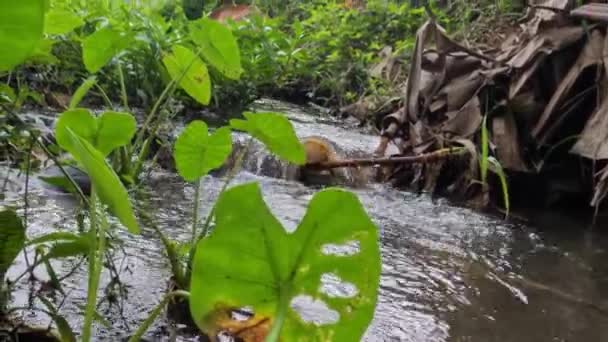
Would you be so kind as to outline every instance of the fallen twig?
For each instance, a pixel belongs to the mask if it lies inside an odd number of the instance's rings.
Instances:
[[[431,163],[456,155],[462,155],[468,153],[468,149],[461,147],[454,148],[444,148],[428,153],[412,156],[406,156],[382,158],[352,159],[337,160],[317,163],[312,163],[304,165],[305,168],[310,169],[323,170],[346,167],[359,167],[381,165],[406,164]]]

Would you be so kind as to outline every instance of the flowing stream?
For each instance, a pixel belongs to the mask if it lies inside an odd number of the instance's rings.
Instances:
[[[364,341],[535,341],[608,341],[608,315],[602,308],[608,306],[608,240],[600,227],[590,231],[585,220],[574,220],[556,213],[535,215],[528,224],[512,223],[422,195],[398,191],[379,183],[353,188],[380,230],[383,262],[379,298],[374,319],[364,336]],[[126,287],[128,296],[100,304],[99,312],[109,319],[107,328],[101,325],[96,332],[99,341],[118,341],[123,339],[144,320],[166,291],[170,274],[160,242],[152,230],[143,226],[143,233],[137,237],[116,229],[119,239],[114,260],[116,268],[121,269],[120,280]],[[252,181],[260,182],[267,204],[289,230],[296,227],[316,189],[281,177],[280,166],[263,148],[254,147],[245,159],[245,169],[236,176],[234,184]],[[193,186],[183,182],[174,174],[154,168],[140,193],[138,205],[146,207],[164,232],[177,240],[186,241],[190,235]],[[351,156],[374,150],[378,138],[347,125],[320,118],[302,108],[268,101],[256,106],[287,112],[299,136],[318,135],[329,137]],[[74,204],[69,196],[46,189],[36,177],[32,177],[29,191],[28,236],[32,237],[59,229],[75,229]],[[86,267],[81,266],[62,284],[68,297],[60,311],[77,330],[82,323],[81,308],[86,302]],[[174,327],[164,318],[160,318],[146,336],[151,341],[169,341],[172,335],[179,340],[195,340],[180,326]],[[201,215],[205,215],[223,183],[222,179],[209,176],[204,181]],[[20,281],[13,296],[12,307],[29,306],[31,292],[45,291],[44,287]],[[12,172],[6,203],[22,206],[24,177]],[[44,325],[50,322],[45,315],[34,311],[21,313],[29,323]],[[73,269],[78,261],[54,262],[60,277]],[[9,278],[19,275],[26,266],[22,255],[9,273]],[[49,279],[42,269],[36,275],[42,280]],[[105,274],[102,290],[111,279]]]

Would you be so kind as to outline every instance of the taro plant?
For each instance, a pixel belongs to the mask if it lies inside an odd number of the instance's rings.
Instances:
[[[338,189],[327,189],[316,194],[309,204],[308,210],[295,232],[287,233],[265,204],[258,184],[252,183],[235,187],[223,193],[216,204],[215,218],[216,222],[213,234],[198,243],[191,283],[190,309],[193,319],[202,330],[213,336],[223,330],[242,338],[249,336],[265,337],[266,341],[296,341],[311,340],[356,341],[360,339],[372,318],[376,302],[381,267],[378,242],[378,231],[354,194]],[[305,320],[292,306],[298,297],[323,302],[329,314],[328,322],[320,325]],[[336,277],[343,283],[356,288],[348,294],[338,296],[322,290],[322,278],[328,275]],[[242,308],[253,309],[254,315],[245,321],[233,321],[229,319],[231,312]],[[349,251],[338,251],[347,244],[352,246]]]
[[[288,233],[265,204],[258,183],[251,183],[237,186],[222,192],[210,215],[215,224],[209,235],[201,234],[195,246],[188,291],[180,290],[169,293],[153,311],[150,316],[129,341],[138,341],[172,297],[189,297],[191,316],[200,329],[213,339],[220,332],[228,333],[239,339],[261,341],[296,340],[313,340],[354,341],[360,339],[372,318],[376,302],[381,268],[377,229],[354,194],[343,190],[333,188],[322,191],[314,196],[303,219],[295,232]],[[207,170],[199,157],[208,154],[187,147],[192,135],[198,130],[203,141],[219,141],[223,131],[205,139],[206,125],[195,121],[178,139],[175,152],[181,173],[200,182],[199,176]],[[304,299],[322,303],[330,317],[320,325],[304,318],[294,307],[294,303]],[[350,289],[343,295],[336,295],[323,290],[323,279],[329,276]],[[244,309],[253,310],[249,319],[237,321],[230,319],[232,312]],[[283,149],[297,159],[300,153],[294,150]],[[220,147],[217,155],[225,156],[226,148]],[[277,114],[267,113],[269,119]],[[266,135],[267,142],[273,140]]]
[[[88,199],[89,229],[80,235],[60,234],[50,234],[38,239],[38,242],[57,241],[56,246],[64,246],[62,256],[86,253],[89,261],[88,274],[89,278],[82,341],[90,341],[93,322],[96,314],[97,294],[106,249],[108,231],[110,227],[107,213],[111,213],[132,233],[139,233],[139,227],[125,188],[117,175],[105,159],[113,150],[128,143],[135,132],[135,120],[129,113],[105,112],[96,118],[86,109],[75,109],[63,113],[56,124],[55,133],[58,144],[72,156],[80,167],[85,170],[91,181],[91,193]]]

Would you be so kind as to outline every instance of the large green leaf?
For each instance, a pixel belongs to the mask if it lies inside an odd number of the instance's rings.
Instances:
[[[17,1],[1,0],[0,3],[0,71],[4,71],[9,70],[25,60],[33,51],[37,46],[42,36],[44,21],[44,0],[21,0]]]
[[[226,323],[226,311],[250,306],[255,311],[254,322],[275,322],[285,318],[281,336],[282,341],[306,341],[321,340],[344,341],[359,341],[374,314],[381,267],[378,240],[378,231],[354,194],[339,189],[328,189],[316,194],[310,203],[306,214],[296,231],[291,234],[287,233],[265,204],[258,185],[254,183],[235,187],[223,193],[217,202],[215,215],[216,225],[212,234],[198,244],[193,266],[190,307],[194,319],[201,329],[210,334],[237,324],[233,321]],[[317,325],[303,320],[290,306],[293,298],[302,295],[321,300],[332,310],[336,311],[340,317],[336,324]],[[331,274],[356,287],[356,294],[335,297],[321,290],[321,276],[325,274]],[[340,254],[323,252],[330,246],[343,246],[347,244],[356,246],[348,253]],[[250,326],[249,320],[242,325]]]
[[[90,143],[105,156],[109,155],[115,148],[126,145],[129,143],[136,131],[136,121],[132,114],[126,113],[107,111],[96,119],[89,110],[77,108],[69,110],[61,114],[55,128],[55,132],[57,141],[60,146],[71,153],[73,152],[72,140],[67,131],[68,127],[76,134]]]
[[[12,210],[0,210],[0,282],[3,282],[4,275],[22,249],[25,243],[25,228],[19,216]]]
[[[66,34],[71,32],[75,29],[83,25],[84,21],[76,14],[72,11],[66,9],[58,8],[51,8],[46,14],[45,18],[44,33],[51,35],[61,35]]]
[[[306,162],[305,150],[296,135],[292,125],[286,117],[279,113],[253,113],[248,112],[244,113],[246,120],[236,119],[230,120],[230,125],[235,129],[245,131],[265,144],[269,150],[277,155],[281,158],[295,164],[302,165]]]
[[[68,127],[66,127],[67,137],[70,139],[69,144],[73,156],[85,169],[89,176],[97,194],[102,202],[109,207],[110,212],[112,212],[131,233],[139,233],[139,228],[130,203],[127,192],[119,178],[106,161],[104,156],[87,141],[79,136]]]
[[[205,18],[190,23],[190,33],[193,40],[201,49],[202,55],[210,64],[221,72],[225,76],[231,79],[239,79],[242,72],[240,53],[237,42],[230,29],[226,26],[214,20]]]
[[[180,175],[187,181],[195,181],[206,175],[208,172],[221,166],[232,151],[232,142],[230,129],[227,127],[218,128],[213,134],[209,135],[207,126],[203,121],[195,120],[189,124],[176,140],[174,154],[177,169]]]
[[[197,55],[187,48],[180,45],[177,45],[172,47],[172,53],[166,54],[163,58],[163,62],[173,80],[177,82],[180,87],[189,95],[197,101],[205,105],[209,104],[211,97],[211,83],[207,68],[203,61]]]
[[[98,30],[86,38],[82,43],[83,55],[83,60],[86,68],[90,73],[95,73],[103,67],[113,58],[119,53],[128,47],[129,41],[126,35],[109,27],[105,27]]]

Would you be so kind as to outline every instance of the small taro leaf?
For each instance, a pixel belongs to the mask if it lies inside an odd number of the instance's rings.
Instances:
[[[16,212],[12,210],[4,210],[0,212],[0,276],[4,275],[24,246],[25,242],[25,228],[19,216],[17,216]],[[0,282],[4,281],[0,278]]]
[[[129,42],[125,35],[121,34],[120,32],[108,27],[105,27],[98,30],[86,38],[82,43],[83,53],[83,60],[86,68],[90,73],[95,73],[103,67],[116,55],[128,47]]]
[[[61,114],[55,128],[55,133],[58,144],[64,149],[73,154],[71,143],[71,139],[67,133],[68,127],[80,137],[84,139],[91,144],[105,156],[106,156],[114,149],[128,144],[135,133],[136,129],[136,120],[131,114],[125,113],[108,111],[103,113],[99,118],[95,118],[87,109],[82,109],[78,108],[69,110]]]
[[[58,145],[67,151],[73,154],[72,140],[67,131],[68,127],[76,134],[91,143],[93,143],[97,134],[97,120],[88,109],[72,109],[61,114],[55,126],[55,134]]]
[[[58,59],[52,54],[52,50],[55,43],[55,41],[49,38],[45,38],[40,40],[36,47],[25,62],[35,64],[54,64],[58,62]]]
[[[115,148],[129,144],[136,131],[136,121],[132,114],[126,113],[107,111],[102,114],[98,119],[96,140],[94,146],[105,156],[109,155]]]
[[[0,71],[6,71],[11,69],[26,59],[38,44],[42,36],[44,23],[44,0],[28,0],[12,1],[4,0],[0,2]]]
[[[28,241],[26,245],[28,246],[38,244],[49,242],[66,241],[75,241],[81,239],[82,237],[76,234],[68,232],[55,232],[53,233],[49,233]]]
[[[84,21],[76,14],[72,11],[66,9],[56,8],[51,8],[46,14],[45,18],[44,33],[50,35],[61,35],[66,34],[71,32],[75,29],[83,25]]]
[[[85,255],[89,252],[89,243],[88,238],[84,237],[79,237],[78,239],[73,241],[59,242],[53,244],[49,251],[45,256],[48,259],[54,259],[71,257]]]
[[[97,82],[97,78],[93,75],[86,79],[78,88],[74,93],[70,101],[69,108],[70,109],[75,109],[80,103],[84,97],[88,92],[96,83]]]
[[[259,140],[273,153],[277,155],[281,158],[297,165],[303,165],[306,161],[306,157],[304,148],[296,135],[292,125],[288,119],[283,115],[279,113],[253,113],[247,112],[243,114],[247,120],[234,119],[229,122],[234,129],[246,131],[254,137]]]
[[[232,143],[231,132],[228,127],[223,127],[218,129],[212,134],[208,136],[208,127],[203,121],[195,120],[189,124],[176,140],[174,154],[177,169],[181,177],[188,181],[194,181],[206,175],[208,172],[221,166],[232,151]]]
[[[210,64],[221,72],[225,77],[236,80],[239,79],[242,72],[240,53],[237,41],[228,27],[214,20],[204,18],[190,23],[190,34],[193,41],[201,48],[201,52],[203,56]]]
[[[281,305],[287,312],[280,340],[289,341],[328,340],[339,341],[356,341],[360,339],[372,318],[376,302],[381,266],[377,229],[369,218],[355,195],[339,189],[328,189],[316,194],[310,203],[306,214],[295,233],[288,234],[270,211],[264,202],[258,185],[253,183],[235,187],[221,194],[215,212],[216,225],[212,234],[197,245],[191,281],[190,311],[197,325],[205,332],[212,333],[228,328],[222,319],[227,311],[245,307],[253,307],[255,320],[266,319],[270,321],[277,319],[277,305]],[[338,312],[341,317],[336,324],[317,325],[303,321],[292,308],[286,308],[293,298],[300,295],[310,296],[323,300],[329,308]],[[357,294],[347,298],[333,298],[319,291],[321,287],[321,275],[331,273],[357,287]],[[343,244],[357,240],[359,248],[357,253],[344,256],[323,254],[322,247],[329,244]]]
[[[114,171],[107,163],[103,155],[88,142],[73,132],[70,128],[66,128],[70,141],[70,145],[73,150],[72,155],[85,169],[91,180],[97,194],[102,202],[108,206],[110,210],[131,233],[139,233],[139,228],[130,203],[127,192],[119,178]]]
[[[197,101],[205,105],[209,104],[211,96],[211,83],[207,68],[201,59],[190,50],[180,45],[177,45],[172,47],[172,53],[166,54],[163,58],[163,62],[172,79],[177,82],[180,87],[189,95]]]

